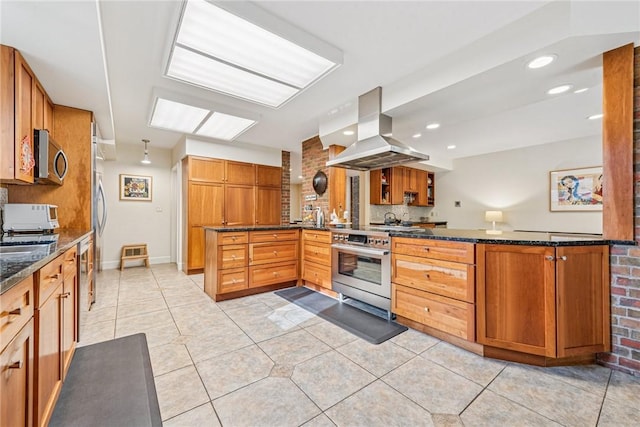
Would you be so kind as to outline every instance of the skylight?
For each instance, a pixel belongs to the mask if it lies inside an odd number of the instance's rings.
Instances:
[[[254,23],[249,21],[207,1],[199,0],[190,0],[186,3],[168,64],[166,75],[172,78],[261,104],[277,108],[338,66],[341,61],[341,53],[337,56],[335,48],[330,48],[324,57],[295,43],[280,35],[287,32],[284,21],[277,22],[278,35]],[[288,32],[300,36],[301,31],[297,28]],[[260,9],[255,16],[264,17],[265,12]],[[224,8],[233,8],[233,3],[227,3]],[[322,41],[314,40],[314,45],[322,45]],[[269,20],[272,24],[277,18],[271,16]],[[308,39],[312,36],[305,34],[303,38]],[[338,58],[330,59],[325,56]]]
[[[153,127],[187,133],[200,135],[223,140],[233,140],[257,122],[255,120],[244,118],[165,99],[158,97],[154,105],[151,118],[149,125]]]

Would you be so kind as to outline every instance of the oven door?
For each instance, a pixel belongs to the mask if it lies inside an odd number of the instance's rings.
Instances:
[[[391,272],[390,251],[386,249],[373,248],[339,244],[332,244],[332,280],[334,290],[340,292],[345,288],[341,284],[390,300],[391,288],[390,284]]]

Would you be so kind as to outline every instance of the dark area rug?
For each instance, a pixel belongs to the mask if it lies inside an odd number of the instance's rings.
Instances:
[[[274,292],[279,296],[336,325],[373,344],[379,344],[407,330],[409,328],[359,309],[317,292],[304,287],[294,287]]]
[[[149,426],[162,426],[161,418],[147,344],[146,337],[143,333],[77,348],[64,383],[49,426],[81,427],[116,426],[138,427]]]

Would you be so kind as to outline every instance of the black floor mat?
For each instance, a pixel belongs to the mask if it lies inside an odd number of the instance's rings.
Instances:
[[[161,418],[145,334],[137,334],[83,347],[77,348],[49,425],[69,427],[74,426],[129,426],[133,427],[154,426],[162,426]]]
[[[304,287],[294,287],[274,292],[279,296],[301,307],[373,344],[379,344],[407,330],[408,328],[346,304],[327,296]]]

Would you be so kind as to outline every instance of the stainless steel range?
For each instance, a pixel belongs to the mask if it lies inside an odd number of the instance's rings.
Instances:
[[[391,269],[390,240],[389,233],[385,231],[376,231],[368,229],[334,229],[333,233],[332,256],[332,289],[339,294],[341,299],[345,296],[364,302],[387,311],[387,318],[391,318],[390,308],[391,286]]]

